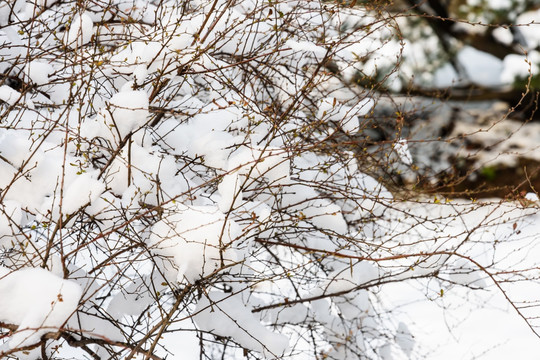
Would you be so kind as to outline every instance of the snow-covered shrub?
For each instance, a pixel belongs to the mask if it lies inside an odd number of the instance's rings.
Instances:
[[[370,59],[369,66],[396,67],[399,60],[384,46],[394,24],[367,9],[354,9],[328,2],[302,1],[265,1],[95,0],[91,1],[17,0],[0,5],[0,358],[159,359],[277,358],[282,359],[402,359],[427,354],[414,340],[415,321],[399,310],[409,303],[393,286],[410,286],[416,293],[422,288],[431,300],[443,299],[443,288],[473,297],[468,290],[490,291],[510,275],[489,270],[498,264],[513,267],[512,259],[501,256],[491,244],[513,238],[526,243],[532,236],[522,218],[528,210],[499,207],[477,210],[474,206],[433,201],[412,203],[396,200],[369,168],[412,168],[414,162],[405,139],[397,138],[393,144],[374,144],[368,153],[354,136],[363,132],[378,94],[354,83],[356,59]],[[385,155],[370,162],[374,147]]]

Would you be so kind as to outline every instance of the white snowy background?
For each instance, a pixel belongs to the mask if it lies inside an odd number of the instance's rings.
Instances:
[[[0,6],[0,170],[0,356],[22,359],[55,358],[145,358],[146,350],[161,358],[187,359],[212,358],[243,358],[245,349],[258,358],[303,359],[323,358],[420,359],[536,359],[539,352],[539,299],[538,197],[531,192],[523,202],[453,200],[432,196],[404,202],[363,169],[351,149],[323,149],[332,136],[348,136],[362,130],[362,121],[377,105],[377,94],[350,84],[358,70],[369,75],[402,64],[385,82],[389,88],[399,92],[404,79],[422,69],[421,51],[431,41],[400,42],[388,22],[367,10],[342,8],[331,12],[325,3],[294,1],[194,2],[130,0],[80,2],[47,0],[1,2]],[[516,79],[538,73],[539,27],[533,25],[522,29],[531,50],[527,55],[510,55],[502,61],[465,45],[456,56],[470,77],[463,79],[445,64],[423,80],[441,88],[464,81],[487,86],[510,86]],[[416,160],[409,150],[407,139],[398,137],[391,145],[388,165],[414,169]],[[506,127],[472,134],[480,138],[497,131],[508,134],[530,154],[537,154],[534,131],[510,130]],[[322,69],[320,64],[331,58],[342,68],[341,79]],[[540,20],[540,10],[516,15],[517,24]],[[497,1],[490,5],[494,10],[509,9],[515,2]],[[504,41],[506,34],[502,28],[496,34]]]

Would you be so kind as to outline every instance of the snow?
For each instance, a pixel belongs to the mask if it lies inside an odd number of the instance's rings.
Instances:
[[[197,335],[196,328],[190,320],[184,320],[186,321],[176,322],[169,327],[170,332],[166,332],[162,337],[163,345],[163,349],[158,349],[157,355],[164,359],[167,356],[184,360],[200,360],[201,354],[200,341]],[[180,335],[174,331],[179,330],[181,335]]]
[[[410,357],[412,352],[414,348],[415,342],[413,336],[410,331],[408,327],[404,322],[400,322],[397,329],[396,338],[396,342],[406,355]]]
[[[110,99],[109,108],[110,120],[122,139],[130,133],[146,123],[149,113],[148,111],[149,105],[148,95],[144,91],[141,90],[137,91],[124,91],[117,93]]]
[[[538,202],[539,200],[538,194],[529,192],[527,194],[526,192],[525,199],[526,199],[533,202]]]
[[[2,3],[4,4],[0,4],[0,25],[3,26],[7,25],[9,16],[11,10],[8,3]]]
[[[228,171],[221,182],[218,186],[218,190],[221,196],[219,204],[220,210],[224,212],[239,206],[243,199],[243,193],[250,190],[257,181],[262,178],[266,179],[272,188],[287,185],[290,180],[290,161],[288,160],[286,151],[278,148],[268,148],[264,149],[254,148],[243,148],[228,160]]]
[[[459,259],[451,265],[451,270],[448,271],[448,278],[453,282],[461,285],[468,286],[475,289],[484,288],[487,286],[486,282],[484,279],[485,275],[481,273],[483,272],[476,265],[465,259]]]
[[[309,54],[313,54],[318,61],[322,61],[327,53],[327,50],[320,46],[313,44],[312,42],[302,41],[287,40],[284,47],[289,47],[294,51],[298,51],[305,52]]]
[[[440,67],[434,72],[432,81],[434,86],[440,88],[444,88],[455,85],[460,83],[459,77],[452,65],[447,63]]]
[[[352,134],[360,130],[360,125],[358,117],[367,114],[375,103],[371,98],[364,98],[352,107],[341,104],[336,98],[326,98],[321,100],[318,111],[317,117],[326,121],[334,122],[340,125],[341,129],[347,133]]]
[[[221,268],[222,264],[229,267],[242,259],[235,246],[239,241],[240,229],[233,221],[227,220],[216,207],[187,206],[176,203],[171,209],[171,214],[163,220],[156,223],[153,228],[149,244],[154,254],[163,257],[163,269],[169,281],[181,283],[185,281],[191,283]]]
[[[12,200],[7,200],[9,201],[4,201],[0,210],[0,248],[5,247],[7,248],[11,246],[12,239],[11,235],[19,232],[19,226],[21,226],[22,218],[22,210],[19,202]]]
[[[79,48],[85,45],[91,41],[93,34],[93,22],[90,16],[85,13],[75,16],[72,20],[68,32],[66,33],[65,44],[73,49]]]
[[[484,308],[471,310],[470,304],[472,299],[461,298],[464,294],[456,290],[447,290],[441,299],[433,295],[432,301],[410,302],[414,297],[421,298],[425,296],[422,290],[408,286],[390,285],[383,292],[391,292],[394,296],[405,295],[401,301],[393,303],[400,309],[401,315],[396,317],[403,319],[414,336],[415,345],[411,358],[427,356],[431,359],[444,360],[463,358],[483,357],[487,359],[507,359],[512,356],[521,359],[534,359],[534,355],[540,348],[540,340],[534,335],[523,321],[511,309],[504,307],[499,308],[495,306],[486,304]],[[486,298],[495,299],[502,302],[500,295],[486,294]],[[444,307],[453,309],[445,311]],[[422,343],[425,348],[421,350]]]
[[[86,172],[77,176],[76,178],[65,190],[62,206],[64,214],[73,214],[83,206],[87,204],[92,204],[105,190],[106,185],[101,181],[97,180],[97,173],[86,173]]]
[[[513,70],[513,66],[508,64],[506,58],[504,62],[497,58],[487,53],[478,50],[469,46],[464,46],[457,54],[457,59],[461,68],[464,70],[464,74],[457,74],[453,66],[448,63],[435,71],[433,82],[435,86],[442,88],[458,85],[464,83],[471,83],[487,87],[496,87],[508,83],[508,75],[499,75]]]
[[[31,345],[39,341],[41,336],[49,332],[56,332],[76,310],[83,291],[76,283],[59,277],[42,268],[28,268],[15,271],[11,271],[4,267],[0,267],[0,321],[18,325],[18,329],[11,335],[8,343],[9,349]]]
[[[38,61],[32,61],[27,64],[24,70],[25,74],[31,79],[31,81],[38,85],[43,85],[49,82],[49,76],[54,73],[54,68],[49,64],[44,62]]]
[[[318,199],[310,200],[304,203],[305,199],[297,196],[295,200],[299,200],[301,205],[297,207],[300,217],[318,228],[332,231],[338,234],[344,235],[348,232],[348,227],[343,217],[341,209],[338,205],[334,204],[327,200],[323,199]],[[285,201],[292,203],[295,203],[289,199]],[[296,195],[300,195],[298,192]]]
[[[428,349],[420,350],[415,344],[413,357],[419,356],[424,351],[429,351],[429,359],[453,359],[457,356],[466,358],[486,352],[489,359],[503,359],[513,352],[526,359],[530,358],[530,350],[540,348],[540,341],[509,305],[505,296],[518,303],[529,303],[534,300],[537,285],[522,286],[519,282],[506,282],[496,274],[493,278],[486,275],[482,267],[494,260],[502,268],[514,263],[525,269],[537,262],[539,249],[531,240],[537,230],[537,216],[534,209],[517,209],[501,203],[495,203],[475,209],[470,202],[461,201],[447,204],[439,204],[427,207],[417,204],[400,204],[399,208],[406,209],[409,216],[428,213],[435,217],[450,213],[456,214],[455,220],[443,224],[445,237],[439,236],[438,251],[460,244],[460,237],[469,234],[469,241],[457,253],[468,254],[467,258],[433,257],[429,265],[418,263],[408,276],[415,276],[439,269],[439,280],[431,281],[414,280],[398,283],[391,282],[381,287],[381,297],[392,304],[399,312],[395,319],[403,321],[414,335],[416,344],[426,344]],[[403,216],[397,216],[394,225],[398,232],[400,227],[409,229],[406,236],[392,240],[415,247],[416,239],[427,239],[443,229],[420,227],[417,233],[409,228]],[[504,296],[492,280],[497,278],[505,292]],[[523,310],[527,316],[535,317],[538,310]],[[495,249],[492,244],[499,241],[508,244]],[[383,267],[392,272],[396,264]],[[412,262],[406,261],[399,266],[411,266]],[[496,347],[497,352],[489,352]],[[408,273],[404,273],[396,276],[401,277]],[[446,220],[452,217],[442,216]],[[392,246],[387,241],[385,246]],[[421,247],[415,250],[420,252]]]
[[[27,158],[27,154],[31,149],[32,142],[22,134],[19,133],[14,130],[7,130],[1,129],[4,130],[0,132],[0,151],[3,157],[8,160],[11,165],[18,167],[22,165]]]
[[[509,0],[494,0],[490,1],[489,5],[491,9],[500,10],[507,10],[511,9],[514,5],[513,1]]]
[[[483,125],[471,124],[464,122],[458,122],[452,132],[452,136],[459,136],[466,135],[468,139],[474,143],[485,146],[487,149],[478,154],[473,151],[466,149],[459,149],[458,156],[470,156],[474,158],[476,164],[481,167],[502,165],[503,166],[515,166],[517,161],[518,157],[527,159],[540,160],[540,155],[537,150],[540,137],[540,125],[533,122],[524,124],[520,121],[508,119],[503,121],[489,122]]]
[[[134,80],[137,85],[142,85],[148,75],[148,70],[146,66],[141,64],[137,66],[133,72],[133,74]]]
[[[51,6],[59,1],[60,0],[37,0],[33,2],[38,6],[42,8]]]
[[[140,71],[140,66],[146,66],[148,71],[153,72],[159,69],[163,69],[167,63],[163,53],[163,45],[157,42],[141,41],[135,41],[110,58],[110,61],[116,70],[125,73],[133,73],[136,71]]]
[[[238,297],[223,293],[214,292],[210,292],[199,301],[196,309],[194,319],[199,329],[211,332],[218,335],[231,338],[245,348],[262,353],[264,357],[268,359],[279,358],[288,349],[288,339],[286,336],[270,331],[257,320],[248,307],[246,307]]]
[[[498,27],[493,30],[493,37],[498,41],[503,44],[508,46],[511,45],[514,40],[514,37],[510,29],[506,28]]]
[[[110,191],[118,196],[123,197],[124,205],[133,202],[143,201],[148,204],[157,205],[160,198],[168,200],[181,194],[187,191],[189,187],[189,181],[182,177],[176,175],[174,158],[172,156],[159,154],[157,150],[150,147],[146,148],[137,144],[137,138],[133,143],[123,149],[114,160],[111,164],[105,176],[105,181]],[[129,175],[127,164],[131,165],[131,178]]]
[[[278,323],[301,324],[308,320],[309,312],[309,308],[305,305],[300,303],[293,305],[289,306],[275,309],[271,314],[272,321]]]
[[[511,54],[506,56],[503,63],[504,67],[500,76],[502,82],[510,84],[514,83],[517,80],[525,80],[532,74],[538,74],[539,69],[537,64],[540,60],[540,54],[536,51],[530,51],[527,56],[523,55],[517,55]]]
[[[256,352],[255,357],[293,359],[327,358],[438,359],[470,358],[503,343],[491,359],[536,355],[539,344],[502,295],[494,279],[516,304],[532,304],[538,291],[537,195],[531,191],[519,202],[483,204],[418,195],[414,202],[404,202],[399,191],[395,197],[381,182],[380,167],[411,172],[424,156],[413,151],[418,139],[401,131],[382,142],[368,145],[398,164],[367,162],[353,145],[369,120],[380,126],[371,109],[379,105],[378,90],[353,85],[359,73],[379,79],[387,75],[386,89],[405,92],[404,80],[441,86],[472,83],[483,86],[508,85],[538,71],[539,54],[531,48],[527,56],[509,55],[502,61],[465,45],[456,54],[463,71],[458,76],[447,63],[436,74],[426,74],[422,66],[438,56],[434,34],[417,34],[421,40],[398,39],[392,31],[406,20],[398,17],[390,26],[370,11],[310,2],[242,1],[231,7],[228,1],[192,1],[184,9],[175,1],[131,1],[92,2],[83,10],[71,1],[40,0],[31,2],[17,0],[12,8],[0,4],[0,62],[8,77],[0,87],[2,122],[0,139],[0,322],[20,327],[14,334],[1,329],[0,353],[39,342],[41,335],[67,327],[73,336],[100,340],[91,346],[97,357],[128,357],[129,346],[100,346],[110,340],[138,344],[153,354],[134,354],[134,358],[155,356],[188,359],[245,357],[243,350]],[[506,120],[482,125],[457,123],[451,136],[469,135],[469,139],[491,147],[478,162],[512,164],[517,155],[538,161],[539,127],[535,124]],[[49,358],[81,358],[93,356],[84,349],[72,350],[64,340],[48,339],[43,350]],[[332,74],[318,62],[328,55],[344,76]],[[534,26],[522,28],[526,40],[534,46],[538,37]],[[519,308],[533,324],[539,315],[534,305]],[[513,35],[506,29],[495,29],[494,36],[509,45]],[[480,34],[486,27],[461,24],[461,29]],[[508,9],[508,0],[490,3],[491,9]],[[41,358],[40,348],[15,357]],[[24,92],[12,83],[16,77],[24,80]],[[472,156],[471,149],[461,148],[457,155]],[[519,19],[538,16],[533,11]]]
[[[404,139],[399,139],[394,145],[394,149],[403,163],[409,166],[413,164],[413,159],[408,147],[408,141]]]
[[[500,80],[492,74],[500,74],[503,70],[504,65],[499,59],[489,54],[477,50],[468,46],[466,46],[458,52],[457,59],[464,68],[467,76],[473,83],[484,86],[496,86],[500,85]]]
[[[5,102],[12,106],[16,104],[19,99],[21,98],[21,94],[17,91],[6,85],[1,85],[0,88],[0,100]]]
[[[318,285],[311,295],[316,297],[324,294],[345,293],[340,298],[333,301],[339,309],[342,316],[350,320],[364,318],[369,315],[373,315],[371,303],[367,290],[355,290],[356,288],[367,284],[379,278],[379,273],[377,269],[369,263],[360,261],[355,264],[342,265],[336,262],[337,269],[328,274],[327,279]]]
[[[519,27],[519,30],[525,39],[529,50],[536,49],[540,43],[540,36],[538,32],[539,24],[540,13],[540,9],[528,11],[521,14],[515,19],[516,24],[524,25]]]
[[[116,317],[120,317],[125,314],[132,315],[139,315],[144,312],[146,308],[152,304],[154,300],[148,292],[144,291],[147,283],[150,280],[146,277],[141,277],[135,279],[119,293],[114,296],[107,309],[108,312]]]

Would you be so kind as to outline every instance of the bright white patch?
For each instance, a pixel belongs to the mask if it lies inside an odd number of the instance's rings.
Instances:
[[[41,336],[49,332],[55,332],[61,327],[77,308],[82,291],[79,285],[71,281],[65,280],[42,268],[28,268],[10,272],[8,268],[0,267],[0,321],[20,326],[11,336],[8,347],[13,348],[31,345],[39,341]]]
[[[244,191],[248,190],[260,179],[266,179],[270,187],[274,188],[280,185],[286,185],[290,180],[290,162],[287,157],[287,153],[283,150],[275,148],[267,148],[265,149],[244,149],[230,159],[228,169],[228,174],[224,176],[222,182],[218,185],[218,189],[222,198],[219,203],[220,210],[225,212],[236,207],[241,203]]]
[[[171,281],[184,282],[182,281],[194,282],[202,276],[206,276],[224,266],[229,266],[240,259],[237,252],[233,247],[233,243],[237,238],[240,232],[239,226],[235,222],[225,219],[225,217],[217,208],[209,206],[196,206],[190,207],[180,204],[172,207],[172,214],[166,217],[154,225],[150,239],[150,244],[154,253],[163,257],[163,267],[167,278]]]
[[[412,165],[413,163],[412,155],[411,154],[408,147],[408,141],[404,139],[399,139],[394,145],[394,149],[401,160],[404,164],[408,165]]]
[[[538,74],[539,70],[538,63],[540,63],[540,53],[536,51],[529,51],[528,56],[522,55],[517,55],[513,54],[507,55],[504,59],[502,71],[500,73],[500,78],[503,83],[511,84],[517,80],[524,80],[531,76]]]
[[[2,246],[9,247],[14,239],[11,234],[19,232],[17,226],[19,226],[21,222],[22,218],[22,213],[20,203],[16,201],[12,200],[3,201],[1,205],[0,220],[0,249]]]
[[[514,36],[510,30],[511,29],[498,27],[493,30],[493,37],[499,41],[500,42],[508,46],[510,46],[514,40]]]
[[[272,332],[262,325],[247,306],[237,297],[214,291],[208,293],[208,297],[203,297],[197,305],[196,312],[194,319],[199,329],[211,332],[214,334],[226,337],[231,337],[235,342],[248,349],[260,352],[267,358],[279,358],[288,349],[288,338],[283,335]]]
[[[148,115],[149,102],[148,95],[143,91],[125,91],[115,94],[110,101],[110,113],[112,116],[113,125],[116,127],[122,138],[126,136],[132,131],[140,127],[146,123]]]
[[[311,42],[305,41],[301,41],[287,40],[285,46],[290,48],[294,51],[304,52],[309,54],[313,54],[318,61],[321,61],[326,55],[328,53],[326,49]]]
[[[90,42],[93,34],[93,22],[91,18],[86,14],[82,14],[82,15],[74,17],[70,25],[70,27],[66,35],[65,44],[70,47],[74,49],[82,46]]]
[[[407,356],[411,355],[413,348],[414,350],[415,341],[408,327],[404,322],[400,322],[398,326],[397,332],[395,338],[397,344]]]
[[[367,262],[362,261],[352,265],[335,264],[338,268],[328,275],[327,279],[321,282],[311,295],[316,296],[339,293],[345,293],[334,299],[334,303],[339,309],[343,317],[349,319],[364,318],[372,312],[371,302],[367,290],[355,290],[356,287],[369,283],[379,278],[379,272],[374,266]]]
[[[453,282],[474,288],[485,288],[486,286],[485,280],[481,278],[482,273],[478,269],[474,269],[475,265],[469,261],[465,259],[461,258],[455,262],[450,270],[449,275],[450,280]]]
[[[101,181],[95,179],[96,176],[92,176],[92,174],[86,173],[82,173],[76,177],[74,181],[66,188],[63,201],[63,212],[66,214],[71,214],[76,212],[84,205],[93,203],[105,190],[105,184]]]
[[[13,106],[17,103],[18,99],[20,99],[21,95],[19,92],[6,85],[1,85],[0,88],[0,100],[1,100]]]
[[[500,85],[500,80],[493,74],[500,74],[503,68],[503,64],[501,60],[490,54],[477,50],[472,47],[466,46],[460,50],[457,57],[460,63],[465,69],[466,74],[470,81],[476,84],[487,86],[496,86]]]
[[[37,61],[33,61],[28,63],[24,69],[25,74],[29,77],[31,81],[38,85],[42,85],[49,82],[49,75],[53,73],[54,71],[53,67],[49,64],[44,62]]]
[[[530,201],[535,202],[539,201],[539,198],[537,194],[535,193],[530,192],[525,195],[525,199],[529,200]]]

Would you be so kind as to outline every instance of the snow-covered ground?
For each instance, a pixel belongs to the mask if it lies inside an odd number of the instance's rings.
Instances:
[[[433,44],[434,37],[417,42],[406,41],[392,30],[401,22],[362,8],[350,9],[337,4],[297,1],[92,1],[82,7],[81,2],[49,0],[0,2],[0,67],[0,154],[0,356],[22,359],[53,358],[172,358],[177,359],[228,358],[307,359],[409,359],[534,358],[540,343],[532,331],[540,326],[537,296],[540,292],[539,206],[537,196],[532,192],[518,202],[449,200],[436,195],[405,201],[393,196],[367,166],[413,173],[429,152],[418,147],[422,139],[407,139],[400,112],[392,114],[393,138],[372,142],[382,157],[373,161],[367,148],[351,150],[351,138],[364,130],[362,120],[373,116],[379,94],[367,85],[374,79],[397,92],[428,58],[416,51]],[[487,86],[509,85],[524,74],[536,74],[537,52],[497,59],[465,46],[456,55],[471,83]],[[465,123],[454,130],[490,147],[500,162],[518,154],[536,159],[536,127],[532,124],[521,126],[505,119],[480,130]],[[434,75],[435,84],[440,86],[462,81],[446,66]],[[367,78],[366,88],[356,85],[359,74]],[[532,45],[537,33],[523,32]],[[343,71],[337,76],[332,73],[331,64]],[[389,71],[387,79],[378,78],[380,71]],[[504,41],[509,34],[499,31],[497,36]]]
[[[507,359],[512,356],[521,359],[535,359],[540,349],[540,338],[530,329],[531,324],[538,333],[540,309],[537,304],[540,291],[539,275],[540,243],[538,237],[540,219],[537,202],[530,204],[530,208],[519,209],[519,205],[511,203],[500,203],[495,200],[494,204],[478,209],[474,203],[455,201],[452,206],[443,204],[427,207],[411,204],[411,211],[418,214],[455,212],[456,218],[443,230],[447,236],[469,237],[466,244],[457,253],[466,254],[483,266],[496,262],[502,273],[479,271],[479,267],[463,259],[448,259],[448,268],[442,267],[437,279],[433,279],[389,284],[382,287],[381,294],[382,301],[388,301],[395,307],[397,318],[407,323],[416,340],[418,354],[423,353],[430,359]],[[418,238],[428,239],[434,237],[433,231],[418,231]],[[516,270],[513,274],[505,274],[503,270],[511,267]],[[434,242],[431,251],[439,247]],[[437,212],[436,207],[448,208]],[[421,344],[427,345],[422,350]],[[415,239],[406,239],[411,242]]]

